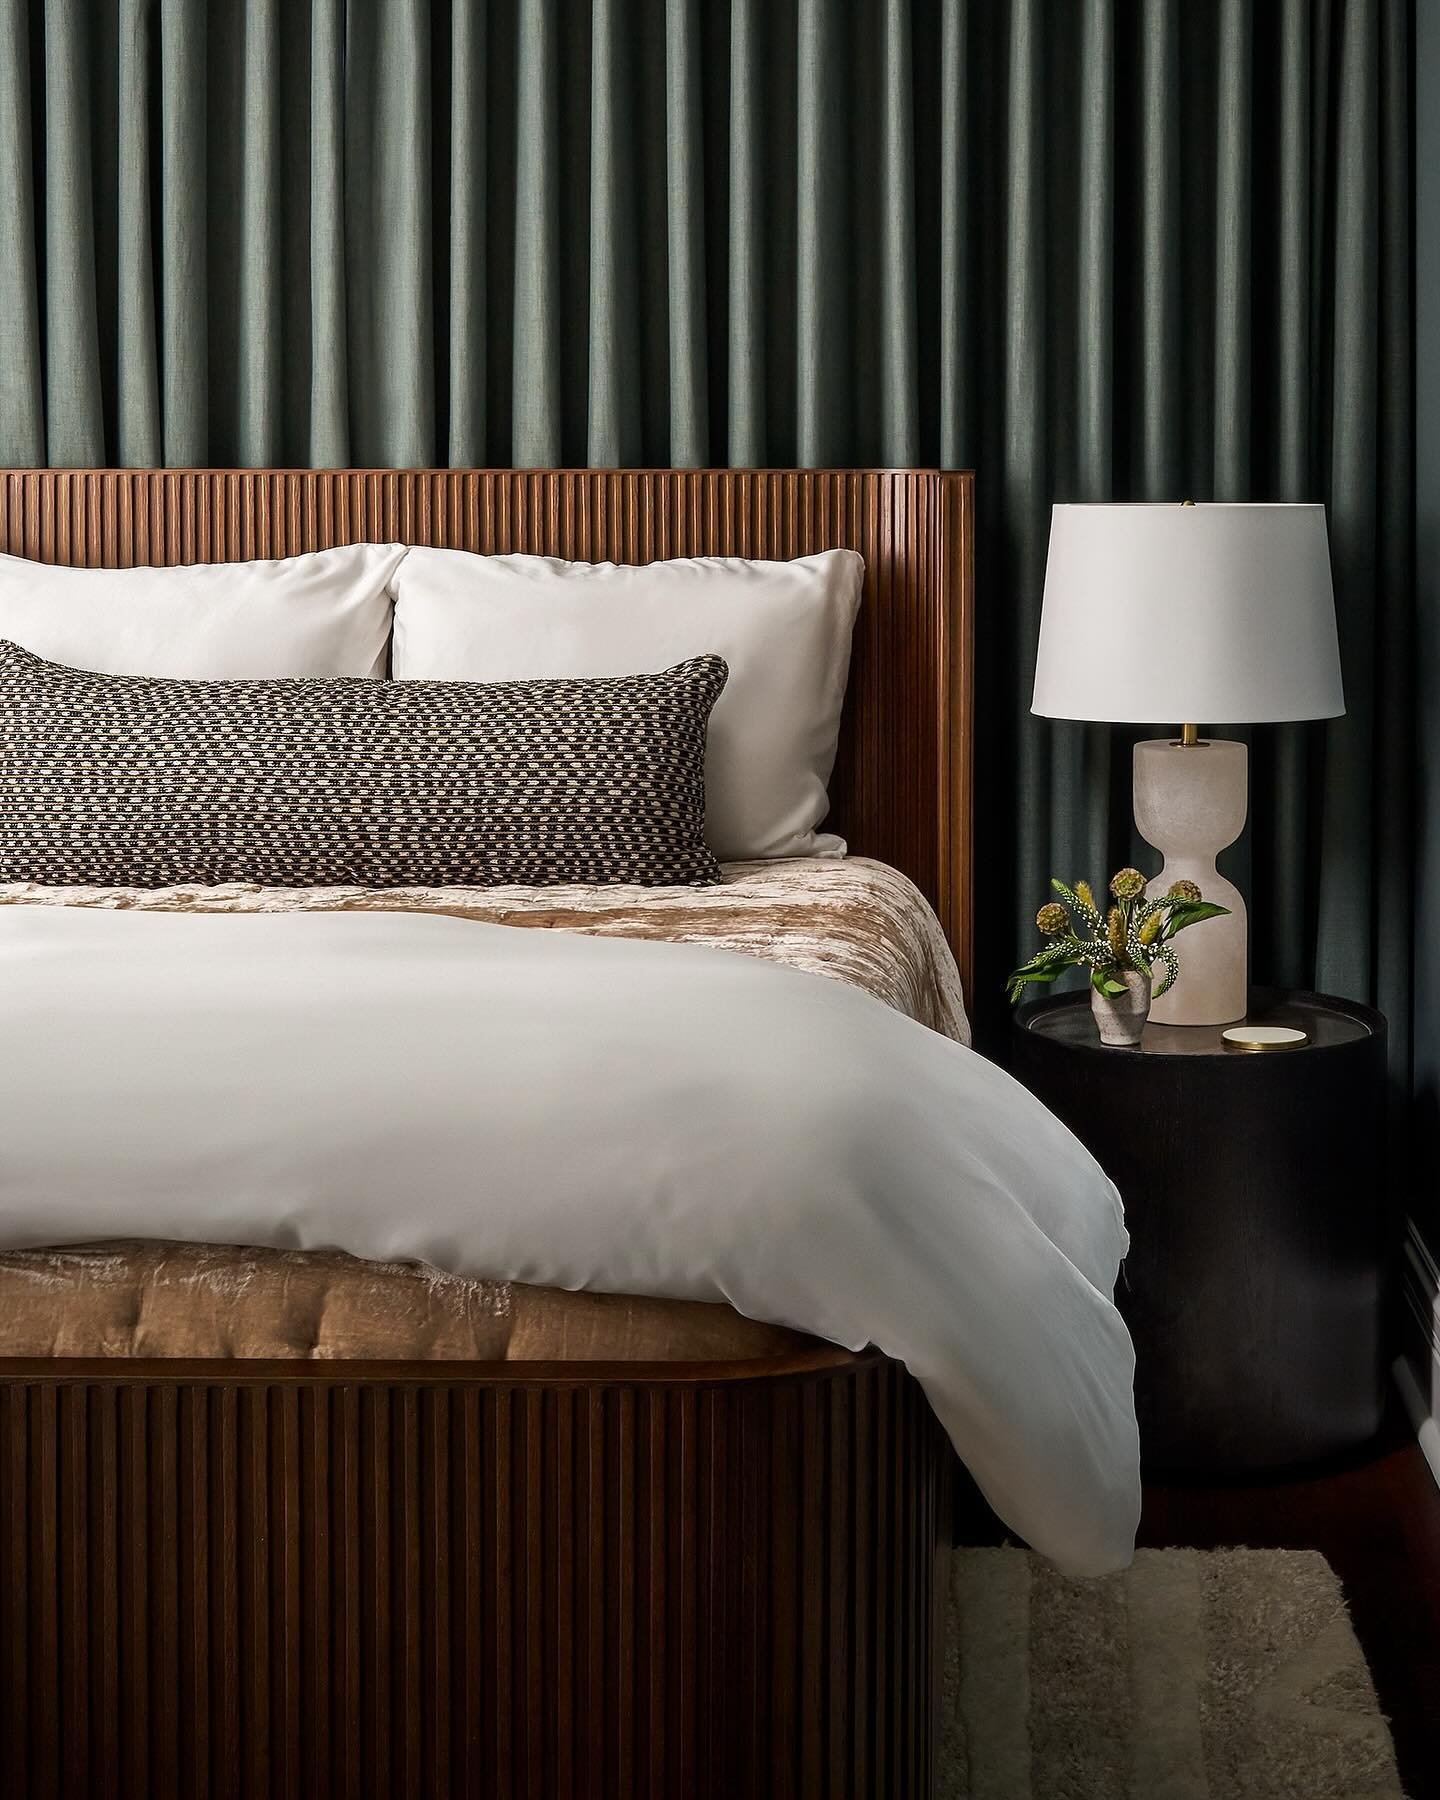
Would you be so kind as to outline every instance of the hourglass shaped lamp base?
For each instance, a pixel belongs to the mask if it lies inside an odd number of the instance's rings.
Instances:
[[[1134,812],[1139,834],[1165,856],[1164,868],[1146,889],[1151,898],[1162,895],[1180,878],[1195,882],[1205,899],[1229,907],[1229,916],[1209,919],[1186,930],[1175,943],[1181,974],[1171,989],[1152,1003],[1150,1019],[1165,1025],[1225,1025],[1244,1018],[1248,1005],[1248,931],[1245,903],[1237,888],[1216,871],[1215,856],[1238,837],[1246,819],[1248,796],[1248,758],[1245,744],[1207,739],[1191,744],[1170,740],[1148,740],[1135,744],[1133,766]]]

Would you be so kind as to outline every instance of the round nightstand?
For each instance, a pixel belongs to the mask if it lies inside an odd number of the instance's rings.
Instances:
[[[1121,1191],[1132,1241],[1117,1297],[1135,1340],[1142,1451],[1147,1467],[1238,1472],[1317,1459],[1368,1439],[1379,1426],[1383,1394],[1382,1308],[1395,1218],[1384,1173],[1385,1020],[1369,1008],[1317,994],[1254,992],[1247,1022],[1299,1027],[1310,1039],[1301,1047],[1257,1053],[1227,1047],[1217,1027],[1149,1026],[1138,1049],[1102,1048],[1092,1020],[1087,992],[1027,1004],[1014,1018],[1014,1072],[1086,1145]]]

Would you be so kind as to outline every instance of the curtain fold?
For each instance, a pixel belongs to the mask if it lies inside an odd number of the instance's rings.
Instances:
[[[705,98],[703,88],[703,50],[699,0],[666,0],[665,41],[666,204],[668,396],[670,462],[679,465],[697,465],[708,459],[710,434],[708,363],[709,333],[705,256]]]
[[[155,300],[151,248],[153,240],[151,114],[146,102],[148,38],[144,0],[123,0],[119,10],[118,104],[119,112],[118,153],[116,324],[118,345],[117,428],[122,460],[150,466],[160,459],[161,446]]]
[[[47,459],[53,464],[98,465],[106,460],[101,354],[101,288],[95,258],[93,188],[99,162],[91,131],[91,81],[101,42],[86,35],[84,14],[60,0],[46,0],[40,53],[43,71],[43,229],[36,232],[35,254],[43,252],[44,342],[42,362],[47,420]]]
[[[6,198],[0,206],[0,452],[12,463],[33,467],[45,464],[45,375],[39,315],[39,267],[34,196],[31,43],[27,0],[0,0],[0,41],[6,48],[0,56],[0,191]]]
[[[345,227],[346,164],[344,130],[344,0],[312,0],[308,48],[310,89],[309,238],[306,255],[309,295],[310,358],[308,460],[318,467],[345,467],[350,463],[350,429],[348,399],[349,332],[346,302]]]
[[[160,276],[161,410],[162,441],[154,461],[182,466],[203,464],[209,448],[208,368],[209,353],[207,232],[208,174],[205,107],[207,42],[205,9],[184,0],[162,0],[159,18],[158,110],[160,115],[161,179],[159,265]]]
[[[914,55],[909,0],[887,0],[884,10],[883,49],[882,237],[878,247],[881,285],[880,344],[882,427],[881,461],[903,467],[920,461],[918,350],[919,301],[915,244],[914,191]]]
[[[764,237],[760,229],[764,204],[762,176],[766,138],[759,17],[763,0],[733,0],[730,19],[727,165],[728,239],[727,333],[728,413],[727,459],[735,466],[757,466],[763,462],[766,439],[765,322],[767,286]]]
[[[443,337],[448,346],[448,452],[441,459],[453,466],[479,466],[486,461],[487,410],[486,382],[488,336],[486,318],[487,227],[488,223],[487,189],[486,92],[488,49],[485,12],[478,7],[456,7],[452,18],[449,70],[451,97],[448,176],[449,254],[447,305]]]
[[[1117,861],[1148,855],[1129,829],[1129,731],[1032,720],[1028,697],[1052,500],[1115,498],[1324,499],[1329,506],[1348,704],[1343,721],[1251,731],[1252,827],[1228,861],[1252,895],[1254,973],[1378,999],[1408,1042],[1413,594],[1409,0],[1219,0],[1198,8],[1167,0],[542,0],[0,0],[0,463],[939,463],[978,470],[981,947],[994,989],[976,996],[982,1026],[1000,1024],[999,983],[1053,871],[1100,880]]]
[[[561,461],[561,377],[559,293],[560,236],[558,202],[559,171],[556,67],[560,19],[548,0],[519,0],[519,25],[516,58],[517,103],[514,262],[513,457],[516,466],[549,466]]]

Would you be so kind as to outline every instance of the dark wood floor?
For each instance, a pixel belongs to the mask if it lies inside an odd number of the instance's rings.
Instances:
[[[1147,1484],[1140,1542],[1149,1546],[1314,1548],[1323,1553],[1339,1576],[1384,1709],[1391,1720],[1402,1777],[1409,1800],[1440,1800],[1440,1491],[1398,1407],[1375,1445],[1342,1465],[1254,1483],[1205,1486]]]

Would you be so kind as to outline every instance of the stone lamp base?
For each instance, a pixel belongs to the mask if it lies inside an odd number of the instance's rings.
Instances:
[[[1152,1001],[1150,1020],[1166,1025],[1212,1025],[1232,1023],[1245,1017],[1248,1004],[1248,932],[1245,902],[1235,885],[1218,874],[1214,858],[1243,830],[1248,804],[1248,753],[1244,743],[1218,740],[1146,740],[1135,745],[1133,763],[1134,813],[1140,835],[1165,856],[1164,868],[1146,889],[1151,898],[1163,894],[1182,877],[1196,883],[1205,899],[1230,908],[1230,916],[1207,920],[1185,931],[1175,942],[1182,973],[1169,992]]]

